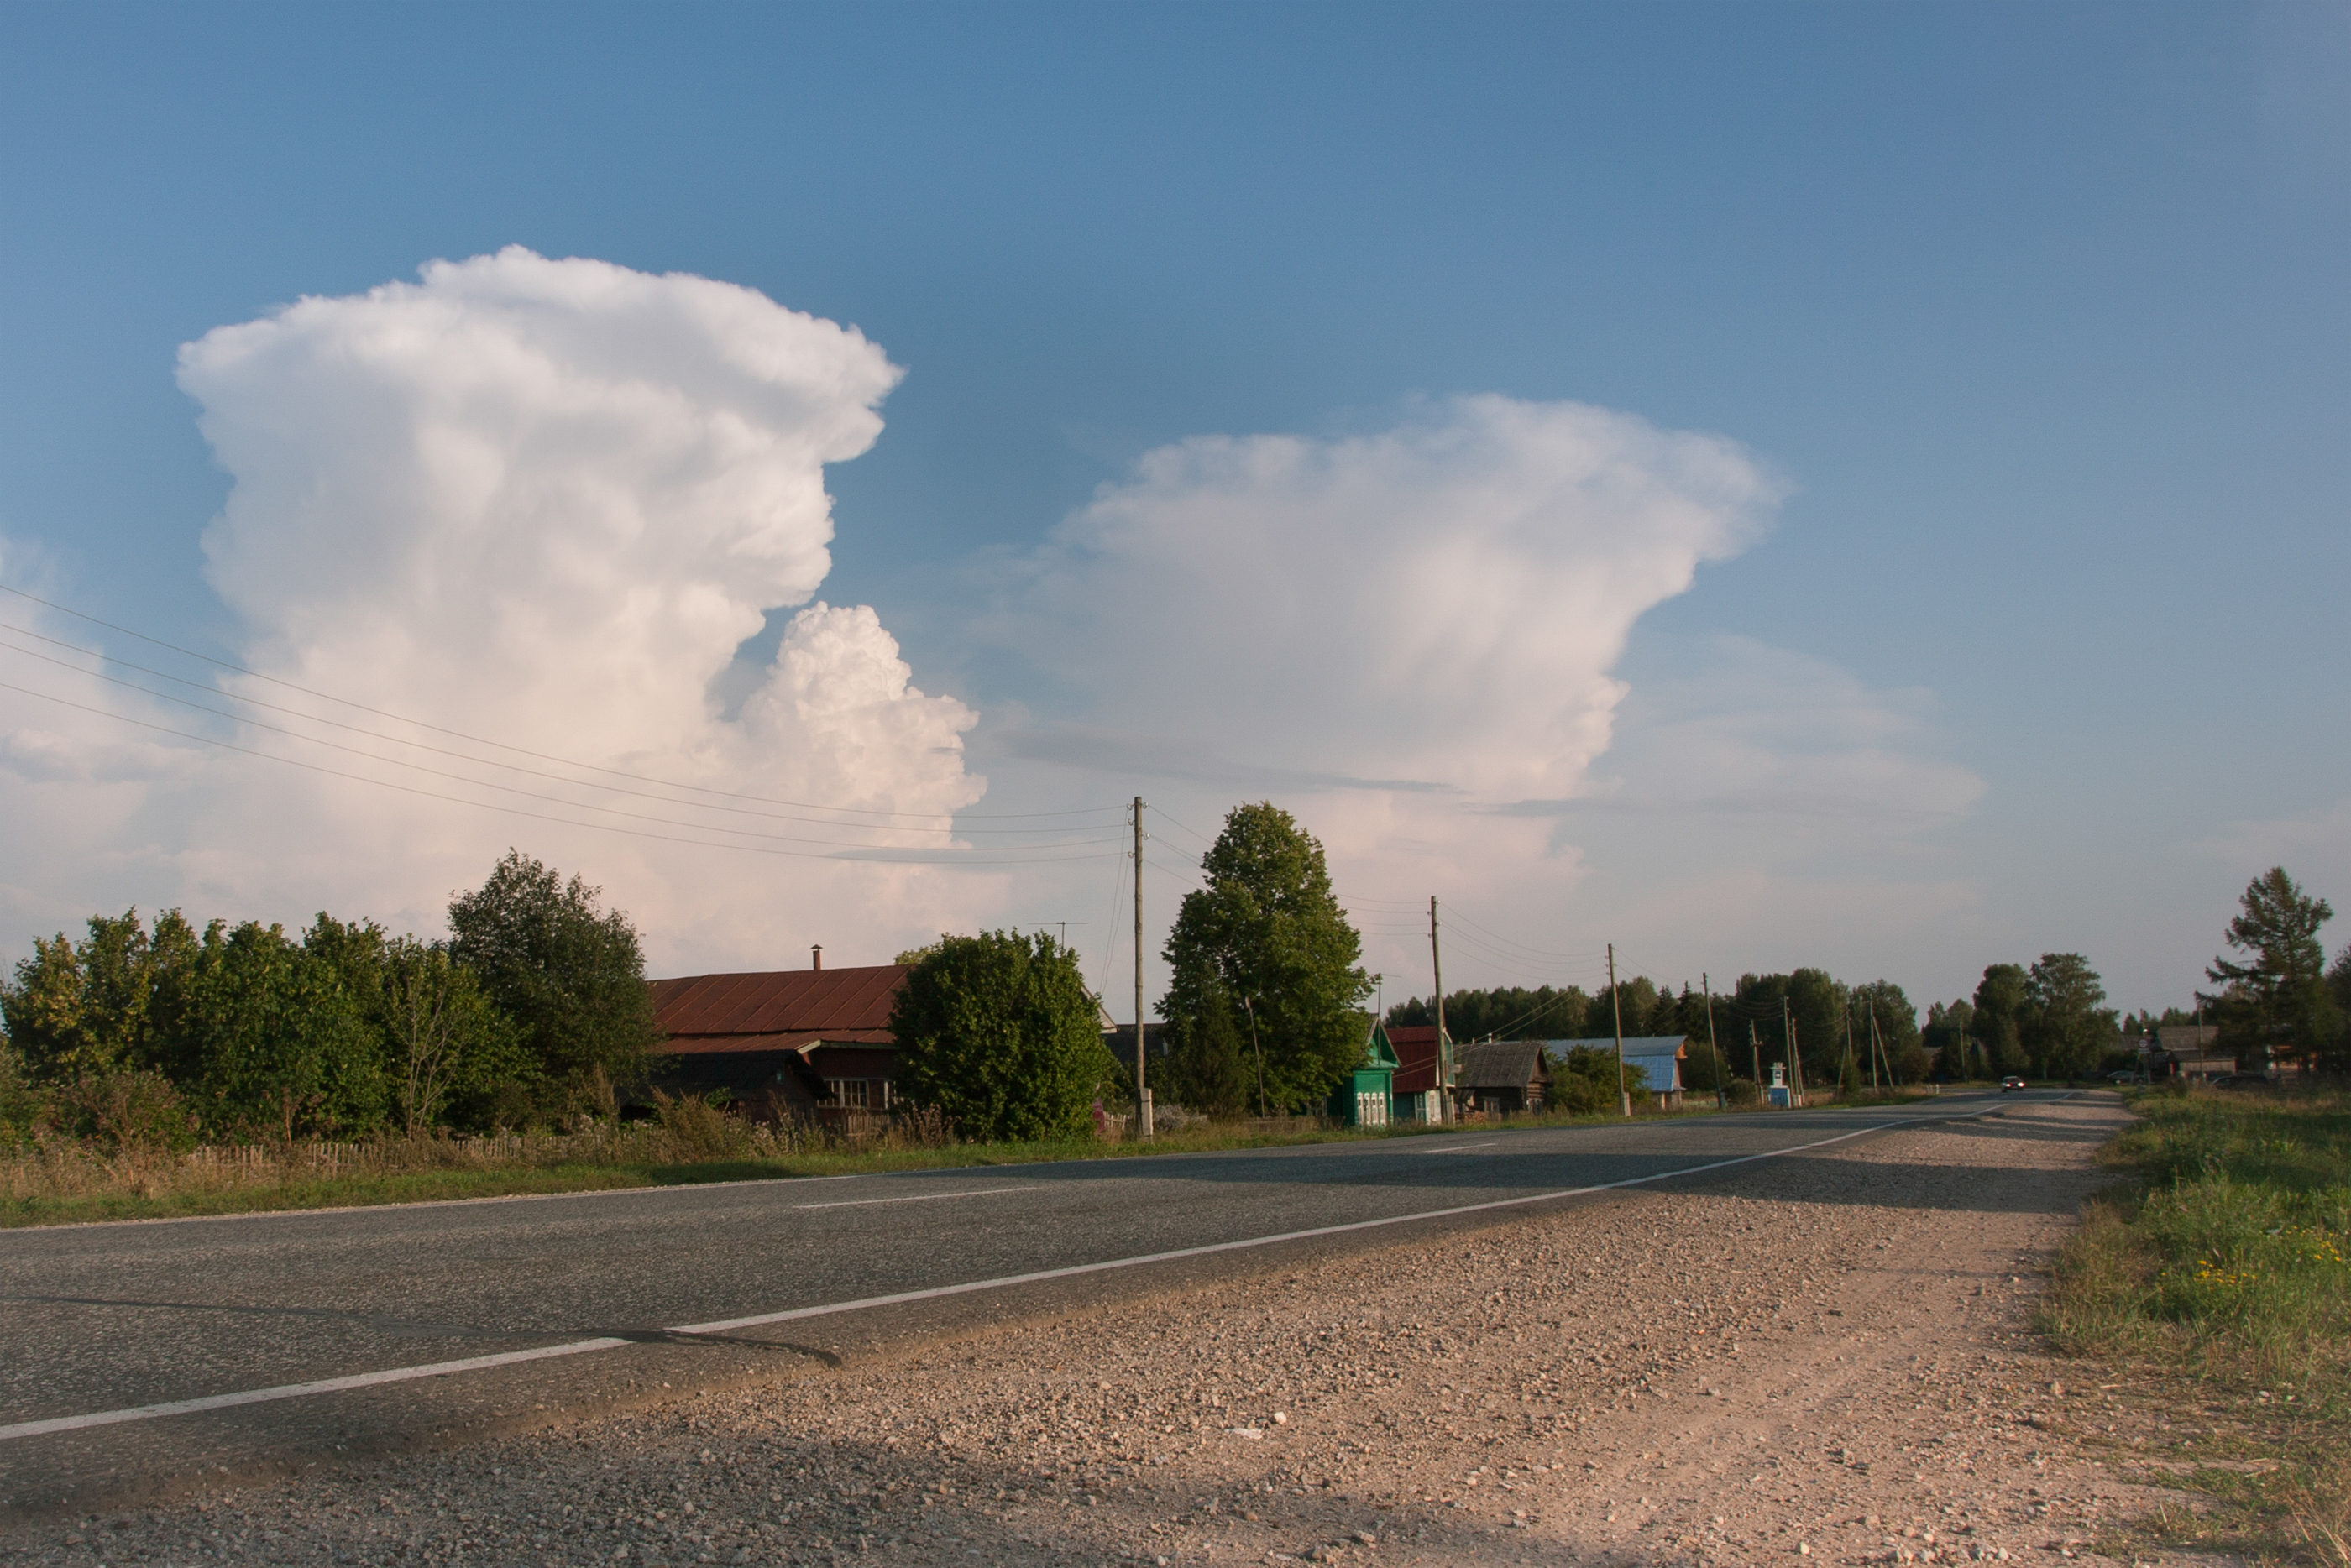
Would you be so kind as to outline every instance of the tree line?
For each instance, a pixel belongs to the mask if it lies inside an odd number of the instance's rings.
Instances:
[[[658,1039],[638,933],[623,912],[601,907],[601,891],[510,849],[481,887],[452,898],[449,939],[433,941],[321,912],[298,936],[257,921],[193,923],[175,908],[142,923],[137,910],[89,919],[84,937],[40,939],[0,992],[0,1130],[22,1137],[40,1128],[110,1139],[273,1139],[467,1131],[549,1125],[588,1110],[612,1113],[615,1093],[643,1080],[647,1049]]]

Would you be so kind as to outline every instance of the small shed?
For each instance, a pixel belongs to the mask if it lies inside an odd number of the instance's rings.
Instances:
[[[1549,1081],[1548,1064],[1541,1041],[1474,1043],[1458,1048],[1458,1087],[1464,1109],[1505,1115],[1541,1110],[1544,1103]]]
[[[1399,1061],[1383,1022],[1375,1018],[1370,1022],[1362,1058],[1349,1075],[1333,1090],[1328,1112],[1336,1122],[1352,1127],[1385,1127],[1391,1122],[1393,1085]]]
[[[1679,1064],[1687,1058],[1687,1036],[1626,1036],[1623,1042],[1623,1057],[1626,1069],[1639,1068],[1647,1089],[1667,1108],[1678,1108],[1682,1103],[1685,1085]],[[1614,1036],[1542,1042],[1553,1054],[1563,1057],[1576,1048],[1594,1049],[1613,1055],[1618,1044]]]

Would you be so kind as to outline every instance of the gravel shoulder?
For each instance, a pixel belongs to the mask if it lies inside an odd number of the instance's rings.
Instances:
[[[2042,1351],[2029,1326],[2045,1262],[2102,1178],[2090,1155],[2126,1118],[2108,1096],[1885,1135],[1736,1173],[1556,1210],[916,1345],[790,1379],[682,1397],[604,1417],[81,1521],[21,1524],[0,1534],[0,1559],[68,1563],[221,1561],[392,1563],[1243,1563],[1290,1560],[1395,1563],[2053,1561],[2085,1556],[2116,1519],[2185,1497],[2149,1487],[2126,1456],[2147,1437]]]

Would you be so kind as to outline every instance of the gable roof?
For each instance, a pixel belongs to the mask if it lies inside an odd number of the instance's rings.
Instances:
[[[710,974],[651,981],[657,1023],[667,1037],[654,1051],[667,1054],[798,1050],[819,1043],[895,1045],[888,1026],[896,992],[908,971],[907,966],[894,964],[838,969]]]
[[[1389,1033],[1383,1021],[1374,1017],[1367,1031],[1364,1058],[1358,1064],[1359,1068],[1393,1070],[1400,1065],[1399,1059],[1392,1044]]]
[[[1624,1054],[1628,1060],[1637,1057],[1662,1057],[1681,1058],[1686,1056],[1687,1035],[1665,1036],[1626,1036],[1623,1042]],[[1555,1054],[1563,1055],[1573,1048],[1594,1048],[1614,1054],[1617,1040],[1613,1036],[1585,1038],[1545,1041],[1541,1043]]]
[[[1384,1025],[1384,1034],[1399,1063],[1392,1085],[1394,1094],[1411,1095],[1440,1088],[1438,1069],[1439,1056],[1437,1027],[1433,1024],[1416,1025]]]
[[[1544,1071],[1542,1043],[1534,1041],[1479,1043],[1457,1047],[1457,1084],[1463,1089],[1524,1089]]]

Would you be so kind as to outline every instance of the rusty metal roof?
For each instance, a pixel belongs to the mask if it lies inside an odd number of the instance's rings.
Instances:
[[[1424,1092],[1438,1087],[1437,1028],[1433,1024],[1412,1026],[1388,1025],[1386,1032],[1389,1043],[1400,1063],[1392,1081],[1392,1091],[1400,1095]]]
[[[796,1050],[817,1043],[895,1044],[888,1026],[895,994],[908,967],[893,964],[840,969],[716,974],[653,981],[651,984],[658,1024],[670,1038],[655,1049],[666,1054]]]

